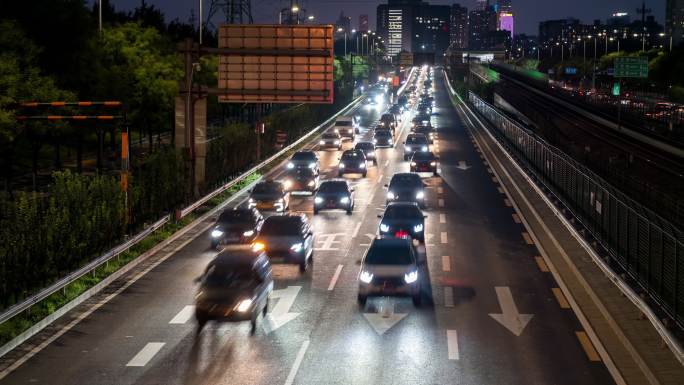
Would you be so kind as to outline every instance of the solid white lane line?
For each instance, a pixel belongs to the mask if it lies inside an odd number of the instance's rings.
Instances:
[[[450,256],[442,256],[442,270],[446,272],[451,271]]]
[[[443,199],[439,199],[438,202],[438,206],[440,207],[444,207],[444,201]]]
[[[439,214],[439,222],[443,224],[446,223],[446,219],[445,214]]]
[[[444,244],[448,243],[447,233],[445,232],[441,232],[440,236],[440,240],[442,244]]]
[[[302,361],[311,341],[307,340],[303,342],[303,343],[300,349],[297,354],[295,361],[291,369],[285,382],[285,385],[292,385]]]
[[[191,305],[187,305],[168,323],[171,324],[185,324],[193,315],[195,308],[195,306]]]
[[[457,330],[447,330],[447,336],[448,358],[450,360],[459,360],[459,352],[457,336]]]
[[[160,342],[150,342],[131,359],[125,366],[132,367],[142,367],[146,365],[159,351],[166,343]]]
[[[328,287],[328,291],[332,291],[334,288],[342,270],[343,266],[341,263],[340,265],[338,265],[334,274]]]
[[[444,289],[444,306],[447,307],[454,307],[453,287],[449,286],[445,286]]]
[[[355,227],[355,228],[352,234],[352,238],[358,237],[357,236],[360,229],[360,227],[362,223],[360,221]]]

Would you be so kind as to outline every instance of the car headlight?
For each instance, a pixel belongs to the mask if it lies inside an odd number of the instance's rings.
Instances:
[[[335,139],[334,144],[336,144],[336,145],[340,143],[340,140],[336,140]]]
[[[212,231],[211,234],[212,237],[215,238],[221,237],[223,235],[223,231],[216,229]]]
[[[252,250],[255,251],[260,251],[265,249],[265,244],[261,242],[254,242],[252,245]]]
[[[372,142],[375,144],[377,144],[377,139],[373,139]]]
[[[286,189],[290,189],[292,186],[293,182],[290,180],[285,180],[283,183],[283,187]]]
[[[365,283],[369,283],[371,282],[373,278],[373,274],[363,270],[360,275],[359,277],[360,281],[364,282]]]
[[[380,231],[383,232],[388,232],[389,230],[389,225],[382,223],[380,225]]]
[[[416,162],[413,161],[411,162],[410,163],[411,166],[416,166]]]
[[[428,151],[428,146],[422,146],[421,151],[425,152]]]
[[[291,250],[295,252],[300,252],[303,248],[303,244],[301,243],[296,243],[291,246],[290,249]]]
[[[395,194],[392,192],[388,192],[387,194],[387,198],[391,200],[394,199],[395,199]]]
[[[434,161],[429,164],[434,167],[435,165],[436,167],[436,162]]]
[[[317,204],[322,204],[324,200],[322,199],[324,198],[319,197],[315,197],[314,199],[314,203]]]
[[[430,121],[424,120],[423,119],[422,124],[423,124],[427,125],[429,122]]]
[[[253,203],[256,201],[254,199],[250,197],[248,200],[249,203]]]
[[[415,270],[405,274],[404,277],[405,282],[410,284],[411,283],[415,282],[418,278],[418,274],[417,270]]]
[[[254,236],[255,231],[253,230],[249,230],[244,232],[243,231],[243,236],[248,237],[252,236],[253,234]]]
[[[315,181],[312,180],[308,182],[307,185],[309,187],[314,187],[315,185]]]
[[[287,168],[289,169],[293,169],[295,165],[293,164],[295,163],[290,162],[287,164]]]
[[[359,167],[362,168],[366,168],[366,164],[364,163],[360,163]]]
[[[285,203],[284,202],[284,199],[283,198],[279,198],[276,202],[276,203],[281,204]]]
[[[416,199],[423,199],[424,197],[424,192],[420,191],[416,194]]]
[[[341,203],[344,204],[348,204],[350,201],[349,197],[342,197],[340,200]]]
[[[374,156],[375,155],[375,151],[371,151],[366,155],[370,156]]]
[[[422,232],[424,227],[423,228],[423,224],[418,224],[413,227],[414,232],[417,233]]]
[[[411,151],[411,147],[409,146],[405,146],[405,150],[407,151]]]
[[[345,164],[343,163],[339,163],[339,168],[344,168],[345,166]]]
[[[334,129],[335,134],[336,133],[339,133],[339,130],[338,129]]]
[[[314,169],[316,167],[316,163],[314,162],[310,163],[308,166],[310,169]]]
[[[326,144],[325,143],[325,141],[324,140],[320,140],[319,144],[322,145]]]
[[[244,312],[248,311],[251,307],[253,301],[250,299],[244,299],[237,305],[235,309],[239,312]]]

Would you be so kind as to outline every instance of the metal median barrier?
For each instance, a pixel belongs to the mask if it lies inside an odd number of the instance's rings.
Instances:
[[[684,234],[673,225],[611,186],[594,173],[536,135],[500,113],[473,93],[469,91],[469,102],[496,128],[492,132],[515,158],[519,161],[565,205],[608,253],[611,260],[619,265],[680,327],[684,327]]]

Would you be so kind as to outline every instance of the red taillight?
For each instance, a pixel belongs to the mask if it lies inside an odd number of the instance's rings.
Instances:
[[[395,236],[396,238],[407,239],[409,238],[409,234],[407,231],[401,230],[397,230],[399,231],[395,232]]]

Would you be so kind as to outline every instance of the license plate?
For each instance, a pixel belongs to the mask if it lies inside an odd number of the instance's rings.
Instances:
[[[337,206],[335,202],[330,202],[329,204],[328,202],[326,207],[329,208],[335,208]]]
[[[232,236],[234,237],[225,237],[224,240],[226,242],[236,242],[240,240],[240,238],[236,236]]]
[[[285,258],[283,257],[270,257],[270,262],[275,263],[283,263],[285,260]]]

